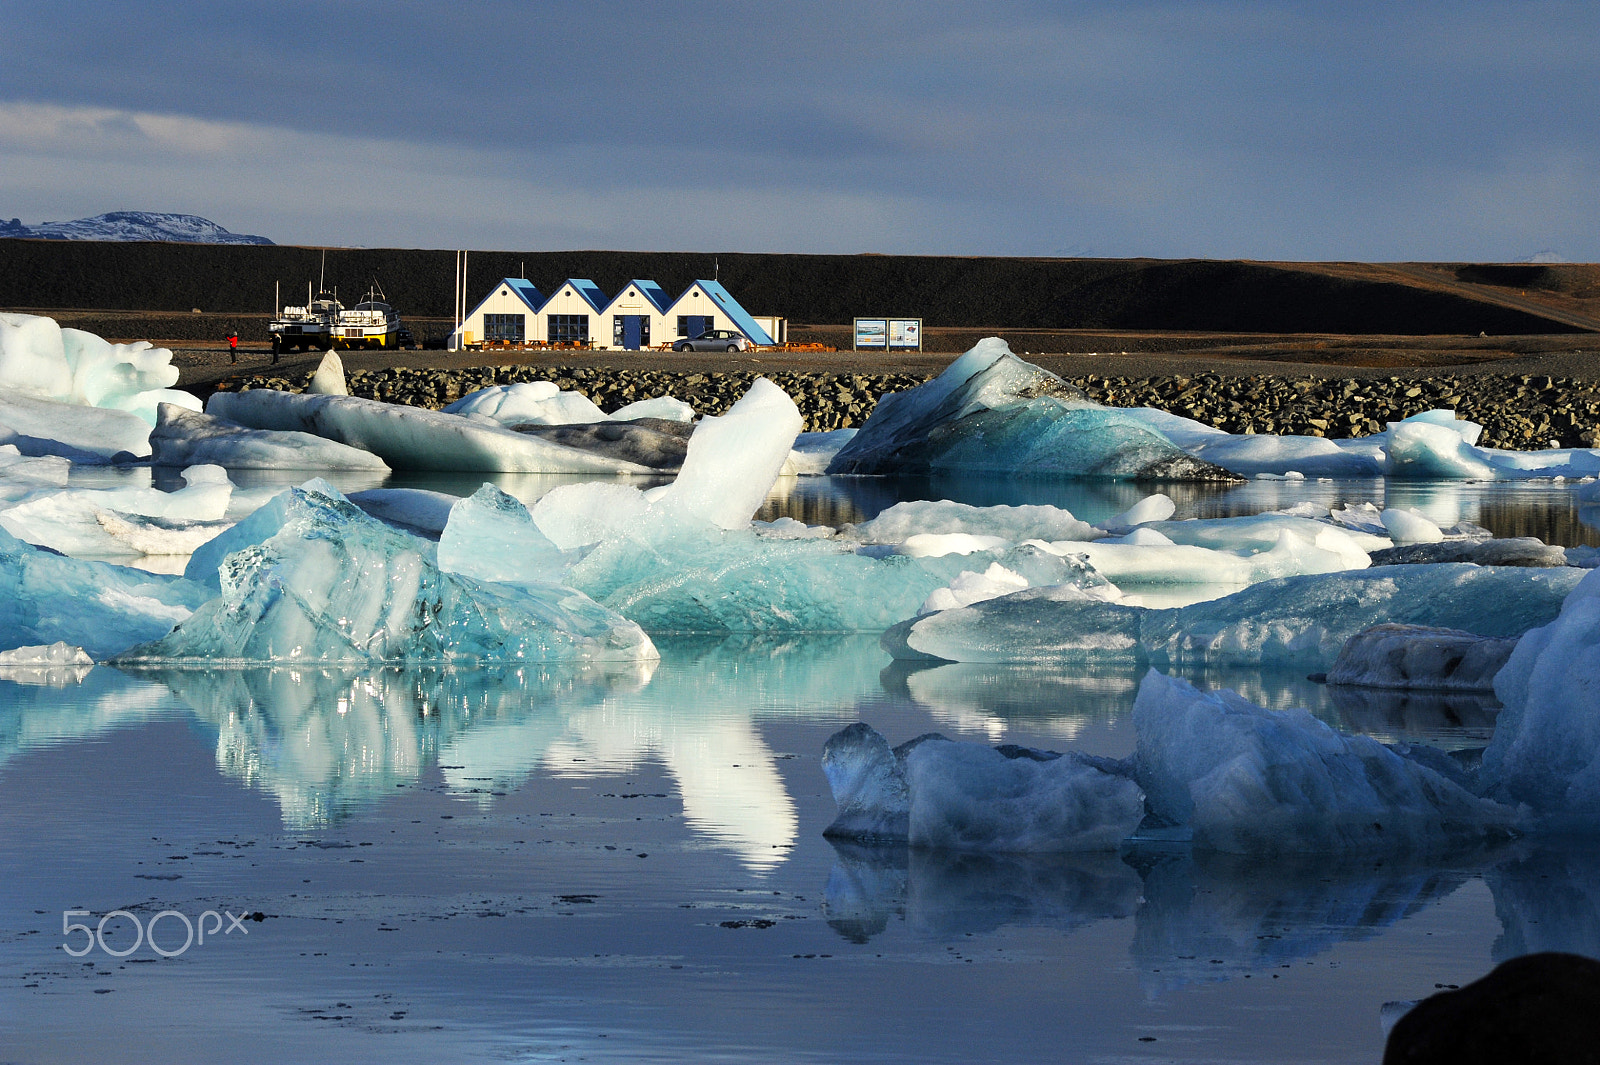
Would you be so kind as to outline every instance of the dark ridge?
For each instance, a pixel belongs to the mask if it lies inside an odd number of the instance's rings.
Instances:
[[[1201,260],[1126,260],[575,251],[571,252],[472,252],[469,258],[469,305],[501,277],[525,275],[546,291],[567,277],[590,277],[609,295],[632,278],[654,278],[675,298],[693,279],[718,276],[751,313],[780,315],[796,323],[844,323],[859,315],[918,316],[930,327],[1046,329],[1096,328],[1254,332],[1415,335],[1536,334],[1583,332],[1580,328],[1533,313],[1385,275],[1381,267],[1336,274],[1307,265]],[[0,307],[261,313],[272,310],[275,280],[285,302],[294,302],[321,274],[323,249],[305,247],[20,240],[0,239]],[[349,304],[362,296],[374,279],[407,317],[451,317],[455,266],[451,251],[391,249],[327,249],[327,282]],[[1460,267],[1461,271],[1529,268]]]

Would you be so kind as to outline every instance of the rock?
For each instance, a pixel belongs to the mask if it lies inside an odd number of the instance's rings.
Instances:
[[[1440,993],[1423,1000],[1396,1023],[1387,1040],[1383,1065],[1503,1065],[1507,1063],[1588,1063],[1600,1061],[1600,962],[1574,954],[1540,952],[1504,962],[1483,978],[1460,989]]]

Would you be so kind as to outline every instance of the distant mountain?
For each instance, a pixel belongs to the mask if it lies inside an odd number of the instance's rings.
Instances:
[[[233,233],[206,219],[195,215],[136,211],[117,211],[67,222],[47,222],[31,226],[22,224],[19,219],[0,221],[0,237],[101,241],[155,241],[208,244],[251,245],[273,245],[273,241],[261,236]]]

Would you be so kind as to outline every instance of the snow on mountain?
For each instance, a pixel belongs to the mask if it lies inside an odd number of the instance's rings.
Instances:
[[[0,237],[27,237],[51,239],[107,241],[158,241],[192,243],[271,245],[272,241],[262,236],[233,233],[207,219],[195,215],[137,211],[118,211],[71,221],[24,225],[17,219],[0,222]]]

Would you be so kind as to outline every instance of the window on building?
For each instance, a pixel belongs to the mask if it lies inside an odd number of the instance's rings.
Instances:
[[[589,316],[585,314],[572,315],[568,314],[550,314],[548,318],[548,342],[552,344],[561,343],[587,343],[589,339]]]
[[[505,342],[519,344],[525,343],[526,336],[525,327],[525,314],[498,314],[486,313],[483,317],[484,338],[485,342]]]

